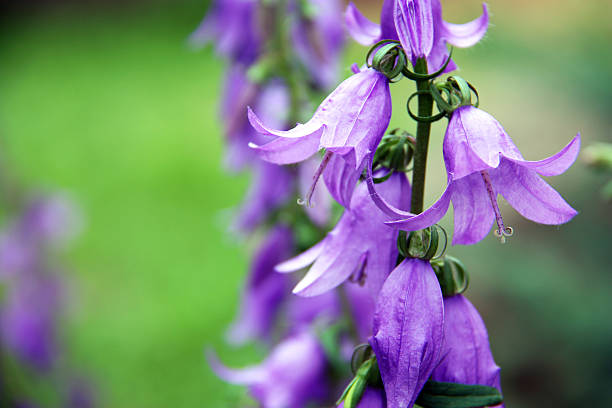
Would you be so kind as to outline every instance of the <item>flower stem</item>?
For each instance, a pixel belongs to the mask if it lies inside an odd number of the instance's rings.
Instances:
[[[412,194],[411,199],[411,212],[417,214],[423,212],[425,182],[428,147],[431,127],[431,123],[427,122],[417,122],[416,143],[416,147],[413,160]],[[433,109],[433,97],[428,93],[418,94],[418,116],[425,117],[431,116]],[[427,61],[423,58],[418,58],[414,68],[416,73],[423,74],[427,74]],[[429,91],[429,80],[421,80],[416,83],[418,91]]]

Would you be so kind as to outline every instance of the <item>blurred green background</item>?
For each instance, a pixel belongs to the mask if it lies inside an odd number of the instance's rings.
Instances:
[[[232,237],[225,231],[248,183],[248,175],[227,175],[221,167],[222,141],[216,108],[224,65],[208,48],[199,53],[189,49],[185,40],[206,12],[206,0],[127,2],[25,2],[3,7],[0,41],[0,145],[13,170],[27,185],[47,191],[61,190],[70,193],[82,207],[87,221],[84,233],[66,257],[70,266],[71,297],[65,322],[68,357],[94,381],[101,407],[224,407],[240,398],[241,390],[218,381],[206,366],[202,352],[205,345],[213,345],[226,362],[239,365],[255,361],[264,354],[257,347],[234,350],[223,344],[223,332],[235,312],[251,242]],[[469,295],[486,321],[509,407],[612,407],[612,267],[612,206],[601,198],[599,190],[608,178],[578,163],[564,175],[549,180],[580,213],[570,224],[555,228],[525,222],[505,203],[501,210],[517,234],[502,246],[492,234],[478,246],[451,248],[450,253],[461,256],[472,275]],[[612,140],[612,56],[610,51],[612,6],[608,0],[511,1],[489,0],[493,24],[484,42],[471,49],[454,52],[462,74],[479,88],[482,107],[498,118],[528,159],[539,159],[556,152],[581,130],[584,144]],[[440,150],[443,127],[438,123],[432,142],[428,192],[429,204],[435,200],[445,182]],[[479,1],[443,1],[447,21],[464,22],[480,13]],[[394,87],[397,100],[392,126],[407,124],[401,100],[412,90],[408,80]],[[349,42],[344,77],[350,62],[362,62],[365,49]],[[376,22],[378,1],[359,2]]]

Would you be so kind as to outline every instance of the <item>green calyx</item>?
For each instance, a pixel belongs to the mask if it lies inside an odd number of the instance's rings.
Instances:
[[[407,59],[406,55],[398,41],[388,40],[384,40],[377,43],[371,48],[366,57],[366,62],[370,68],[371,67],[384,74],[391,81],[398,81],[407,64]]]
[[[375,154],[373,164],[373,169],[384,168],[391,170],[389,174],[382,179],[388,178],[392,172],[407,172],[414,153],[415,140],[413,136],[407,132],[398,128],[393,130],[388,134],[383,137]],[[380,179],[373,180],[378,183],[384,181]]]
[[[400,256],[404,258],[416,258],[426,260],[431,260],[441,257],[445,252],[447,244],[447,235],[445,230],[437,224],[423,230],[415,231],[408,233],[404,231],[400,231],[398,235],[398,248]]]
[[[458,259],[449,255],[445,255],[443,258],[433,261],[432,266],[439,281],[442,293],[444,297],[451,297],[465,292],[469,284],[469,276],[462,262]]]

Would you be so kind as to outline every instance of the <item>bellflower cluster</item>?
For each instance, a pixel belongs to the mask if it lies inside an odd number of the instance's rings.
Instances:
[[[56,377],[62,369],[57,365],[62,351],[58,330],[58,321],[63,311],[64,286],[59,269],[54,263],[51,255],[76,234],[78,227],[78,218],[73,205],[62,197],[45,197],[28,201],[22,212],[14,218],[0,236],[0,281],[4,290],[4,295],[0,309],[0,354],[13,356],[27,372],[32,372],[42,379]],[[70,394],[80,394],[78,406],[72,403],[73,398],[68,394],[65,398],[69,406],[90,407],[93,403],[90,392],[84,392],[89,386],[81,380],[78,385],[68,377],[67,381],[72,384]],[[10,389],[4,391],[8,399],[16,403],[25,403],[28,398],[24,390]]]
[[[337,64],[338,28],[337,4],[330,2],[268,1],[259,9],[279,19],[279,10],[302,10],[301,18],[284,21],[292,35],[275,35],[259,49],[292,50],[294,56],[277,65],[285,92],[260,104],[258,97],[270,81],[244,86],[239,78],[227,86],[241,88],[226,99],[226,106],[238,106],[242,113],[223,115],[230,129],[242,129],[238,156],[269,167],[249,193],[251,230],[275,213],[274,224],[253,263],[236,331],[268,340],[277,315],[285,315],[281,341],[261,364],[241,370],[229,370],[213,357],[211,364],[217,375],[229,382],[248,386],[253,397],[264,407],[330,406],[331,401],[344,408],[380,408],[502,406],[501,377],[490,348],[486,326],[475,308],[463,294],[469,283],[468,272],[462,261],[445,253],[450,234],[438,224],[453,203],[454,223],[452,244],[473,245],[486,237],[495,221],[495,233],[503,242],[514,230],[506,224],[497,201],[499,194],[521,215],[540,224],[559,225],[568,222],[578,213],[542,178],[562,174],[574,163],[580,148],[579,134],[556,155],[537,161],[526,160],[497,120],[480,108],[480,98],[475,86],[455,74],[443,80],[439,76],[457,69],[448,46],[472,47],[484,37],[490,24],[487,4],[481,16],[466,24],[446,23],[439,0],[383,0],[379,25],[367,20],[351,2],[344,14],[345,29],[357,42],[370,47],[363,67],[353,64],[350,75],[325,97],[309,120],[295,111],[306,106],[301,91],[309,86],[314,89],[331,84],[326,71]],[[440,144],[448,180],[441,198],[429,208],[424,208],[425,175],[432,122],[448,119],[444,140]],[[414,135],[402,128],[388,130],[393,106],[391,87],[403,77],[416,83],[416,92],[405,97],[408,115],[417,125]],[[318,208],[323,185],[343,211],[335,226],[327,227],[331,207]],[[302,206],[281,205],[291,193],[292,179],[298,175]],[[327,11],[325,17],[311,18],[304,4]],[[259,77],[272,58],[265,53],[255,71]],[[303,238],[303,220],[309,218],[311,237],[307,245]],[[291,112],[280,121],[270,117],[284,108]],[[312,41],[307,32],[323,35],[324,42]],[[282,294],[293,286],[293,297]],[[340,386],[343,392],[330,396]],[[415,99],[418,111],[412,112]]]

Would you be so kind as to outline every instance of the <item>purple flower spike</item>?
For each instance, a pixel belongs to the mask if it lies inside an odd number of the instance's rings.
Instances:
[[[311,403],[320,403],[327,393],[328,388],[326,371],[327,363],[322,347],[316,338],[309,332],[305,331],[288,338],[278,345],[261,364],[237,370],[230,369],[221,364],[212,353],[208,353],[208,360],[214,372],[222,379],[233,384],[249,386],[251,395],[265,408],[301,408]]]
[[[429,71],[434,71],[443,65],[448,57],[447,43],[463,48],[472,46],[481,40],[487,30],[489,23],[488,7],[483,3],[483,14],[478,18],[468,23],[462,24],[451,24],[442,19],[442,8],[439,0],[385,0],[381,13],[381,26],[370,21],[360,13],[353,3],[350,3],[345,13],[345,22],[350,35],[359,43],[365,45],[372,45],[381,40],[399,40],[414,65],[418,57],[425,57],[428,62]],[[445,71],[449,72],[457,68],[452,60]]]
[[[274,267],[277,263],[291,255],[293,251],[293,238],[289,227],[279,226],[271,231],[256,253],[251,266],[249,276],[244,291],[239,315],[237,319],[232,325],[228,333],[229,340],[235,344],[241,344],[254,339],[269,339],[275,318],[278,314],[279,308],[285,297],[289,283],[286,277],[275,272]]]
[[[293,42],[297,56],[308,70],[313,79],[321,88],[328,89],[337,83],[338,70],[341,57],[341,51],[344,45],[345,38],[342,26],[338,24],[342,13],[342,6],[340,0],[311,0],[307,3],[313,11],[313,15],[308,18],[299,18],[293,26]]]
[[[378,297],[373,328],[374,335],[369,341],[376,355],[389,407],[395,408],[404,407],[412,407],[423,386],[439,362],[444,333],[444,313],[442,295],[437,278],[429,262],[417,259],[407,259],[396,267],[385,282]]]
[[[332,157],[338,154],[344,161],[334,166],[334,172],[338,171],[340,167],[344,166],[343,174],[351,179],[356,180],[355,174],[359,175],[365,166],[366,160],[376,149],[388,126],[391,114],[391,100],[388,77],[370,67],[353,75],[339,85],[319,106],[312,119],[287,131],[274,130],[265,126],[253,111],[249,110],[249,119],[252,125],[259,133],[278,137],[271,142],[260,146],[252,144],[262,159],[277,164],[288,164],[304,161],[324,147],[327,152],[313,182],[316,183],[320,174],[324,174]],[[331,195],[347,208],[354,185],[343,185],[339,191],[337,186],[343,183],[336,183],[329,188]],[[306,202],[311,199],[308,195]]]
[[[254,170],[253,181],[238,215],[235,228],[241,231],[251,232],[266,218],[269,213],[285,203],[292,193],[293,179],[288,169],[281,166],[260,161],[254,164]]]
[[[386,408],[387,404],[385,396],[384,391],[378,388],[367,387],[364,392],[359,403],[355,408]],[[342,402],[338,408],[344,408],[344,402]]]
[[[217,52],[223,56],[248,65],[253,62],[258,55],[261,41],[260,34],[257,24],[257,12],[258,2],[254,0],[215,0],[209,12],[199,26],[190,37],[190,42],[194,45],[199,46],[214,41]]]
[[[442,360],[432,374],[432,379],[435,381],[488,386],[494,387],[501,391],[500,382],[500,369],[495,363],[490,348],[486,328],[478,312],[472,304],[463,295],[456,295],[444,299],[444,322],[445,342],[442,354]]]
[[[337,225],[322,241],[298,256],[276,266],[278,272],[293,272],[313,264],[307,273],[292,292],[302,296],[315,296],[330,290],[350,278],[358,282],[365,282],[373,296],[377,294],[387,276],[394,266],[397,256],[396,240],[398,232],[384,225],[385,218],[375,206],[370,197],[366,185],[362,183],[356,189],[352,197],[350,210],[346,210]],[[408,181],[403,173],[396,173],[380,186],[383,196],[402,207],[408,207],[410,194]]]
[[[408,230],[418,230],[434,224],[443,217],[452,201],[454,209],[454,229],[453,244],[473,244],[483,239],[488,234],[494,219],[497,223],[496,234],[504,241],[504,236],[511,235],[512,229],[505,226],[497,202],[497,195],[501,194],[523,217],[538,223],[552,225],[562,224],[572,219],[577,213],[561,196],[540,177],[559,175],[571,166],[580,151],[580,133],[557,154],[541,161],[526,161],[500,124],[490,114],[471,106],[463,106],[454,112],[447,127],[443,147],[444,158],[448,175],[448,185],[442,196],[433,206],[417,216],[393,209],[378,201],[378,205],[388,214],[400,220],[387,222],[398,228]]]

